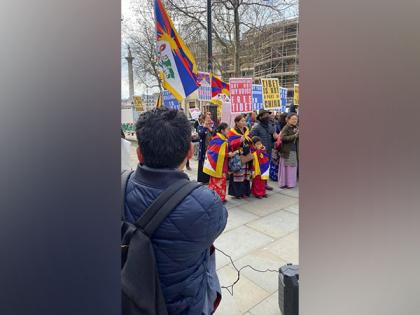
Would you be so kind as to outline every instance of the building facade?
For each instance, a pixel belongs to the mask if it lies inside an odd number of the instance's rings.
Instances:
[[[261,78],[278,78],[281,86],[286,87],[291,92],[295,83],[299,83],[299,64],[298,23],[298,19],[294,18],[279,22],[267,25],[262,28],[249,31],[242,35],[240,43],[240,68],[242,77],[252,77],[257,84]],[[232,77],[234,73],[233,48],[228,45],[223,45],[214,40],[213,57],[213,62],[214,72],[222,76],[226,80]],[[207,44],[205,40],[201,40],[188,44],[195,57],[200,70],[207,70]]]

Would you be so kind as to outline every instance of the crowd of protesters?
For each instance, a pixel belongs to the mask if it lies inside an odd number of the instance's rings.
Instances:
[[[299,140],[298,117],[295,107],[292,105],[288,113],[273,112],[265,110],[235,117],[234,124],[230,126],[223,122],[217,126],[209,112],[201,115],[198,120],[196,127],[198,146],[198,162],[197,181],[206,184],[219,195],[222,201],[226,203],[226,193],[236,199],[248,198],[252,195],[257,198],[267,198],[266,190],[274,190],[268,183],[268,179],[278,183],[279,188],[288,189],[297,187],[298,169],[298,146]]]

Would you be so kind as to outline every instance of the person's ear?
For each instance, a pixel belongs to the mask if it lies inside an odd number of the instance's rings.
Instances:
[[[187,154],[187,160],[189,160],[193,157],[194,153],[194,147],[193,143],[190,143],[190,147]]]
[[[144,164],[144,158],[140,148],[140,145],[137,149],[137,153],[138,159],[140,163],[140,164]]]

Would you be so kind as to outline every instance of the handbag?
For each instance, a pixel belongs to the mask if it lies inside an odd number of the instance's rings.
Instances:
[[[237,172],[241,170],[242,165],[241,160],[239,156],[240,155],[235,155],[229,159],[229,165],[228,165],[230,173],[231,172]]]

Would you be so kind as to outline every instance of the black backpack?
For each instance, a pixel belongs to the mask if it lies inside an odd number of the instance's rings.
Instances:
[[[124,218],[124,214],[126,187],[128,181],[133,171],[125,171],[121,174],[122,186],[121,227],[121,275],[122,297],[122,315],[167,315],[166,303],[160,287],[159,276],[157,268],[153,246],[151,240],[151,236],[161,223],[178,204],[195,189],[201,185],[186,179],[177,181],[159,195],[157,199],[149,206],[144,213],[134,224],[127,222]]]

